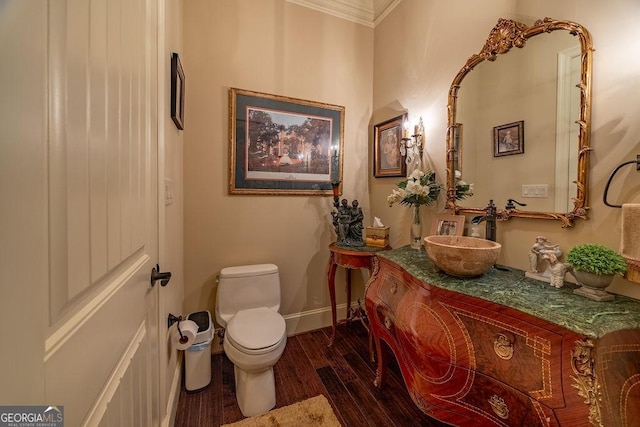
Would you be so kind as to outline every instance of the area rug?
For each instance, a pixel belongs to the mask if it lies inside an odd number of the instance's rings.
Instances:
[[[233,423],[224,425],[221,427],[274,427],[278,426],[291,427],[302,427],[320,426],[327,427],[342,427],[335,415],[331,406],[324,395],[318,395],[318,396],[287,406],[272,410],[264,414],[249,418]]]

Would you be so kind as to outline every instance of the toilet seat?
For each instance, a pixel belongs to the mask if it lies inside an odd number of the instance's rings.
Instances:
[[[236,348],[246,354],[262,354],[270,352],[279,345],[286,337],[286,325],[283,317],[278,313],[266,307],[260,307],[240,311],[228,322],[225,337]]]

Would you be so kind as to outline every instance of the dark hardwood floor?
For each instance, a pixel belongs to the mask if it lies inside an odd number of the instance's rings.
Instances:
[[[446,426],[422,413],[412,401],[407,391],[393,356],[385,386],[381,389],[374,388],[375,364],[369,360],[367,331],[360,323],[338,326],[335,346],[331,349],[327,347],[331,329],[327,328],[289,337],[283,355],[274,368],[275,375],[277,407],[286,406],[320,394],[326,395],[337,417],[344,427],[359,426]],[[216,426],[237,421],[243,418],[236,402],[232,363],[223,354],[212,355],[212,380],[210,385],[200,392],[188,393],[183,386],[179,399],[175,426]]]

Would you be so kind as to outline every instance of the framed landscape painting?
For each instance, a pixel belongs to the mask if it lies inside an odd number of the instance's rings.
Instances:
[[[308,195],[333,195],[332,184],[342,182],[344,117],[344,107],[335,105],[239,89],[231,88],[229,92],[229,194]]]

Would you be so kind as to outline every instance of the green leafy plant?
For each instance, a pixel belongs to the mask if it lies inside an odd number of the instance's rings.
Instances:
[[[609,275],[616,274],[623,275],[627,269],[627,264],[624,258],[617,252],[602,245],[596,244],[588,243],[573,247],[567,254],[567,261],[575,270],[581,270],[601,275]]]

